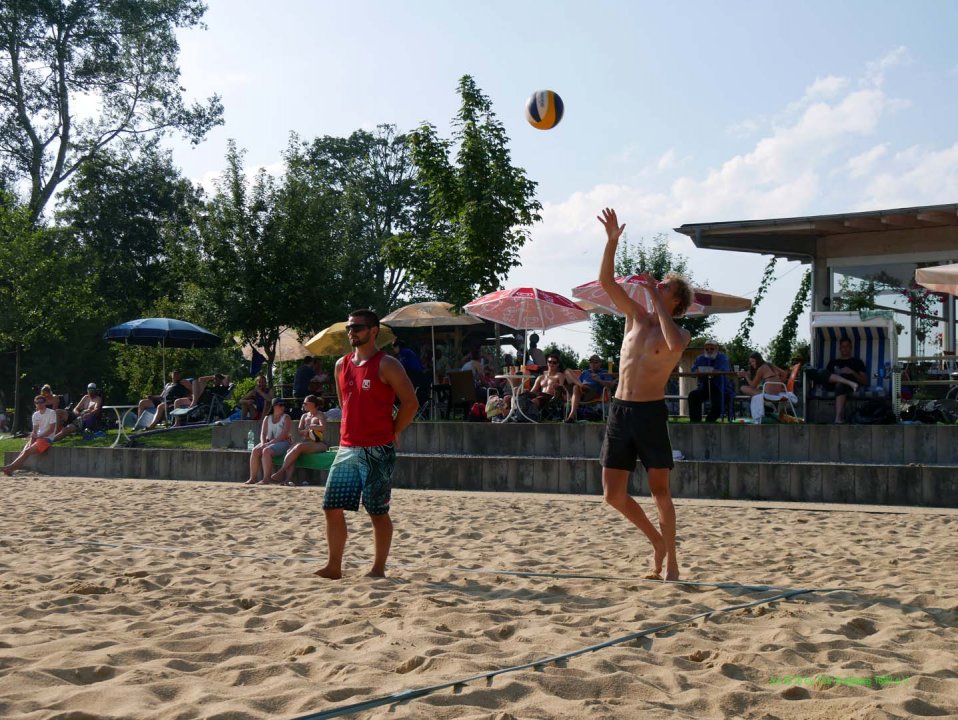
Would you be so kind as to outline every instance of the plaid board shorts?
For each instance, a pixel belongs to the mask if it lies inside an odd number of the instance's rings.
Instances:
[[[332,464],[326,484],[323,505],[324,510],[341,509],[355,511],[359,508],[360,499],[369,515],[380,515],[388,513],[391,497],[391,484],[396,455],[393,444],[372,447],[340,447]]]

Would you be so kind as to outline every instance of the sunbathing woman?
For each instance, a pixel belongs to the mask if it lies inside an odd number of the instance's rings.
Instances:
[[[324,441],[326,426],[325,414],[319,409],[319,400],[317,396],[311,394],[304,399],[303,406],[305,412],[300,418],[297,430],[301,441],[288,450],[281,468],[271,475],[270,482],[279,484],[294,485],[292,480],[296,462],[301,455],[328,451],[328,446]]]

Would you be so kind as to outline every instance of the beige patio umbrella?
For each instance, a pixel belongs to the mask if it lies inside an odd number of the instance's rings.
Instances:
[[[748,298],[717,292],[710,289],[693,288],[693,302],[685,313],[685,317],[693,317],[724,313],[734,313],[748,311],[753,303]]]
[[[915,278],[916,283],[934,292],[958,295],[958,264],[949,264],[916,269]]]
[[[410,328],[427,327],[431,328],[432,353],[433,385],[438,382],[436,366],[435,339],[435,327],[463,326],[481,324],[483,320],[467,315],[457,315],[452,313],[453,304],[445,302],[430,301],[412,304],[399,308],[383,318],[383,322],[387,322],[390,326]]]
[[[344,321],[334,324],[325,329],[304,343],[308,351],[316,356],[342,356],[348,354],[352,350],[345,327],[347,323]],[[377,346],[381,348],[392,343],[395,337],[389,327],[381,324],[377,340]]]
[[[299,360],[310,355],[310,351],[300,342],[296,331],[289,327],[281,328],[276,348],[275,362]],[[266,354],[262,348],[247,344],[242,347],[242,354],[247,360],[251,360],[254,349],[265,358]],[[241,338],[235,337],[237,343],[242,342]]]

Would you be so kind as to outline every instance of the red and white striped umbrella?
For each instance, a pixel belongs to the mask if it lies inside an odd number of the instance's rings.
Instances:
[[[588,302],[592,307],[593,311],[602,314],[622,315],[615,307],[611,298],[601,285],[598,279],[572,289],[572,294],[575,299]],[[647,309],[651,310],[651,302],[648,298],[645,288],[650,284],[654,286],[656,280],[646,275],[633,274],[627,276],[617,277],[616,281],[625,291],[629,297],[638,303],[646,305]]]
[[[470,302],[464,306],[464,310],[471,315],[504,325],[517,330],[544,330],[589,319],[589,314],[575,302],[559,294],[530,287],[522,287],[493,292]]]
[[[693,301],[684,316],[689,317],[747,311],[751,306],[751,301],[747,298],[716,292],[709,289],[693,288]],[[596,280],[572,289],[573,298],[588,303],[592,312],[621,315],[608,294],[601,286],[600,281]],[[657,281],[652,277],[645,275],[629,275],[616,278],[616,282],[625,290],[629,297],[651,310],[651,302],[644,288],[654,286]]]

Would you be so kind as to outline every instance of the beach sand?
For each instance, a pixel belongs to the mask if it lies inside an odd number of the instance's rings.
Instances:
[[[378,696],[457,679],[570,651],[702,612],[770,596],[769,592],[693,587],[643,581],[650,549],[640,534],[596,497],[396,491],[392,507],[396,530],[388,579],[365,579],[371,552],[370,524],[365,515],[351,515],[345,579],[335,583],[311,575],[326,555],[320,489],[177,482],[59,478],[22,474],[2,481],[4,498],[0,536],[0,718],[94,719],[291,718]],[[845,589],[718,615],[569,660],[564,666],[517,672],[423,698],[357,713],[362,718],[887,718],[958,715],[958,512],[945,510],[678,500],[680,559],[684,579]],[[590,574],[632,579],[527,578],[460,568]],[[902,680],[879,684],[878,675]]]

